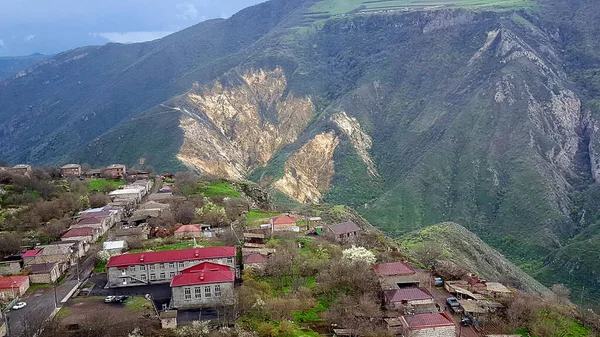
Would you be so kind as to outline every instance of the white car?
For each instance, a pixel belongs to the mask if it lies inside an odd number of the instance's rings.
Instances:
[[[18,310],[23,308],[27,305],[26,302],[19,302],[15,304],[12,308],[14,310]]]
[[[106,303],[111,303],[115,301],[116,297],[117,296],[107,296],[104,301]]]

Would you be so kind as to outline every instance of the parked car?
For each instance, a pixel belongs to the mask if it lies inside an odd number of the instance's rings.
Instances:
[[[27,303],[25,302],[19,302],[15,304],[12,308],[14,310],[18,310],[23,308],[26,307]]]
[[[462,313],[463,311],[463,309],[459,301],[454,297],[450,297],[446,299],[446,303],[454,313]]]
[[[434,278],[435,286],[440,287],[444,285],[444,281],[443,280],[441,277],[436,277]]]
[[[117,296],[107,296],[104,300],[105,303],[113,303],[115,301],[116,297]]]
[[[125,295],[121,295],[119,296],[107,296],[104,301],[106,303],[122,303],[128,299],[130,297]]]

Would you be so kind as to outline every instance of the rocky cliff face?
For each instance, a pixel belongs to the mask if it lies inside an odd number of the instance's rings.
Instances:
[[[331,132],[318,134],[304,145],[288,159],[285,165],[283,177],[274,183],[275,187],[296,201],[303,203],[308,202],[317,203],[321,200],[322,194],[330,188],[332,179],[335,174],[333,156],[335,150],[339,143],[339,139],[332,130]]]
[[[282,67],[271,70],[251,70],[231,79],[219,81],[208,87],[192,89],[171,108],[181,112],[180,126],[184,133],[184,142],[176,157],[191,168],[216,176],[234,180],[244,179],[251,170],[265,165],[282,146],[294,142],[315,114],[315,108],[309,97],[296,97],[287,91],[287,80]]]

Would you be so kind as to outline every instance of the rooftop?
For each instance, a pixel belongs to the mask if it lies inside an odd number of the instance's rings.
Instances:
[[[104,250],[117,249],[124,249],[126,244],[125,241],[107,241],[103,243],[103,248]]]
[[[407,301],[422,300],[431,299],[433,298],[430,293],[426,290],[421,288],[399,288],[401,289],[389,290],[384,292],[385,298],[390,302],[398,302]]]
[[[201,229],[199,225],[182,225],[174,232],[177,233],[184,233],[197,232],[201,232]]]
[[[337,224],[331,225],[327,227],[336,235],[338,235],[352,233],[360,231],[360,228],[353,222],[345,222]]]
[[[51,272],[56,266],[56,263],[42,263],[38,264],[34,264],[30,265],[26,268],[30,273],[31,274],[43,274]]]
[[[121,168],[121,169],[125,168],[125,165],[119,164],[112,164],[108,166],[107,165],[106,169],[116,169]]]
[[[430,328],[448,326],[455,326],[453,320],[445,313],[420,313],[422,314],[408,315],[402,316],[402,318],[407,324],[410,329],[415,330]]]
[[[74,169],[81,168],[81,165],[77,164],[67,164],[60,167],[63,169]]]
[[[126,267],[132,265],[172,262],[195,260],[209,259],[227,257],[235,257],[236,253],[236,247],[208,247],[206,248],[194,248],[178,250],[155,252],[145,252],[141,253],[117,255],[110,258],[107,264],[107,267]]]
[[[292,224],[296,224],[296,220],[294,217],[290,216],[280,216],[271,218],[272,225],[281,225]]]
[[[415,274],[414,269],[408,265],[402,262],[391,262],[389,263],[376,264],[373,268],[376,274],[380,276],[387,276],[406,275]]]
[[[63,235],[62,238],[68,238],[86,236],[93,236],[94,232],[94,228],[90,227],[81,227],[77,228],[73,228]]]
[[[261,254],[257,253],[252,253],[243,256],[243,260],[244,264],[260,264],[267,263],[268,260],[267,257]]]
[[[0,277],[0,289],[9,289],[17,287],[19,287],[24,283],[28,281],[28,276],[8,276],[6,277]]]
[[[176,287],[180,286],[204,284],[230,282],[234,282],[234,274],[229,266],[208,262],[204,262],[183,270],[182,274],[174,276],[171,282],[171,287]]]
[[[97,217],[92,216],[88,217],[83,217],[79,219],[78,218],[77,225],[85,225],[100,224],[103,222],[104,218],[102,217]]]
[[[24,258],[27,257],[33,257],[37,255],[43,249],[30,249],[32,250],[27,250],[23,255],[22,257]]]

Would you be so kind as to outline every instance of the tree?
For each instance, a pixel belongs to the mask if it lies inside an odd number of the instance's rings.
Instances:
[[[352,246],[351,248],[346,249],[342,251],[342,255],[343,259],[348,261],[355,262],[362,262],[366,263],[370,265],[375,263],[376,259],[375,254],[363,247]]]
[[[210,332],[209,325],[209,321],[193,321],[192,324],[179,327],[175,330],[175,335],[178,337],[207,337]]]
[[[197,187],[199,180],[200,182],[200,177],[194,173],[188,172],[181,172],[175,174],[174,181],[174,185],[177,191],[183,195],[187,196],[193,194]]]
[[[185,202],[185,203],[180,204],[176,209],[174,213],[174,218],[177,223],[188,224],[192,223],[194,221],[195,217],[195,208],[193,204],[189,202]]]
[[[438,245],[431,243],[425,243],[415,249],[414,254],[417,259],[428,267],[433,268],[438,260],[443,256],[444,252],[442,248]]]
[[[16,253],[21,249],[22,242],[22,238],[18,234],[14,233],[3,233],[0,237],[0,254],[4,256]]]
[[[93,194],[89,196],[89,203],[91,208],[98,208],[103,207],[110,203],[110,199],[107,195],[103,194]]]
[[[569,302],[569,297],[571,293],[571,291],[568,287],[563,284],[554,284],[551,288],[552,292],[557,296],[557,299],[560,304],[568,304]]]

